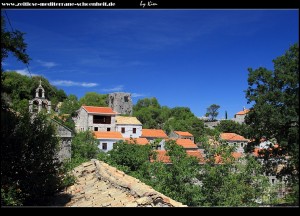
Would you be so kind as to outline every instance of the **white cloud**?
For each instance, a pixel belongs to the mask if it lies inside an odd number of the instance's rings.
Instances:
[[[87,88],[91,87],[94,87],[98,85],[97,83],[91,83],[81,82],[77,82],[66,80],[56,80],[58,81],[54,81],[50,82],[54,85],[59,86],[74,86],[89,87]]]
[[[30,74],[27,68],[24,69],[18,70],[5,70],[8,71],[14,71],[22,75],[29,76],[40,76],[37,74],[32,73]]]
[[[57,64],[53,62],[49,62],[38,60],[36,61],[41,64],[43,66],[47,68],[51,68],[57,65]]]
[[[144,97],[146,95],[137,93],[132,93],[131,96],[132,97],[134,98],[139,97]]]
[[[107,92],[116,92],[121,91],[125,88],[124,87],[123,85],[119,85],[117,86],[112,88],[106,89],[102,89],[102,91]]]

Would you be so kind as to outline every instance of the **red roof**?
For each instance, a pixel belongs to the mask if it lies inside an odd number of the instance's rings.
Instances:
[[[156,159],[156,161],[166,163],[171,163],[170,158],[171,157],[166,155],[167,153],[167,151],[165,150],[156,150],[157,154]],[[154,160],[151,160],[152,163]]]
[[[112,108],[108,107],[104,107],[90,106],[82,106],[88,113],[92,113],[105,114],[114,114],[114,115],[118,113],[114,112]]]
[[[189,139],[178,139],[177,138],[176,143],[184,148],[193,148],[198,149],[197,145],[195,144],[194,143],[194,142]]]
[[[193,135],[192,134],[188,132],[178,131],[174,131],[175,133],[181,136],[186,136],[193,137]]]
[[[165,150],[155,150],[157,153],[156,161],[166,163],[171,163],[170,156],[167,156],[167,151]],[[187,153],[187,155],[195,157],[200,161],[198,162],[204,162],[204,159],[202,155],[201,154],[200,150],[189,150],[185,152]],[[151,160],[152,163],[155,160]]]
[[[245,115],[251,110],[247,109],[243,109],[245,110],[240,111],[237,113],[235,114],[238,115]]]
[[[244,155],[242,153],[238,152],[232,152],[231,154],[234,159],[238,159],[242,157]],[[222,159],[220,155],[216,155],[215,158],[215,163],[218,164],[222,164],[223,163]]]
[[[123,139],[123,137],[121,133],[119,132],[115,132],[111,131],[107,132],[96,131],[95,133],[94,131],[94,137],[97,139],[121,139],[119,140]]]
[[[228,141],[244,141],[248,142],[249,140],[240,135],[233,133],[221,133],[221,139]]]
[[[125,138],[125,141],[129,144],[135,144],[135,143],[139,145],[144,145],[149,144],[147,139],[145,138]]]
[[[186,152],[189,156],[193,156],[197,158],[199,161],[200,162],[205,162],[205,160],[203,156],[200,151],[201,150],[187,150]]]
[[[158,129],[142,129],[142,137],[157,138],[168,138],[167,134],[162,130]]]

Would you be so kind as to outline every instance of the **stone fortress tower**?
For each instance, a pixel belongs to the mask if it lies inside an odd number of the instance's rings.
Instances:
[[[108,96],[109,107],[110,107],[116,112],[121,113],[119,114],[129,115],[131,116],[133,112],[133,105],[131,97],[131,93],[117,92],[113,93],[110,93]]]

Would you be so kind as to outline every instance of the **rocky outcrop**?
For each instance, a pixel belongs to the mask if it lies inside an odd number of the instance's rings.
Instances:
[[[139,180],[133,177],[127,175],[123,172],[103,162],[96,160],[92,160],[92,161],[84,163],[72,171],[77,180],[76,184],[68,188],[64,192],[65,195],[71,195],[71,199],[64,206],[93,207],[170,207],[183,207],[184,205],[156,191],[151,187],[143,183]]]

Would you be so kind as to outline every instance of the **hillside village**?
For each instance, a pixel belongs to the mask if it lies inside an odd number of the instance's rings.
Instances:
[[[134,106],[130,93],[118,92],[103,95],[95,92],[89,92],[79,100],[75,95],[69,95],[51,85],[48,80],[42,77],[28,77],[12,71],[3,73],[1,97],[2,102],[1,119],[2,142],[1,149],[1,204],[9,206],[33,205],[66,206],[140,207],[145,206],[173,207],[178,206],[267,206],[291,204],[298,205],[299,199],[298,172],[299,129],[298,82],[279,85],[276,92],[257,89],[250,80],[246,96],[248,100],[257,102],[251,109],[237,110],[233,119],[204,119],[195,116],[188,107],[173,107],[161,106],[155,97],[140,99]],[[297,55],[299,47],[295,44],[285,55]],[[258,79],[255,71],[250,71],[251,79]],[[300,72],[296,63],[295,69],[291,73]],[[287,58],[296,62],[299,58]],[[274,70],[277,74],[283,70]],[[265,98],[270,98],[267,104]]]
[[[172,166],[172,162],[165,147],[166,142],[173,140],[177,145],[182,147],[188,156],[195,157],[198,161],[199,165],[205,164],[207,160],[204,149],[201,142],[195,143],[194,135],[187,131],[172,131],[168,134],[161,129],[143,129],[143,125],[136,117],[132,116],[132,101],[129,93],[113,93],[109,95],[110,102],[108,107],[90,106],[83,105],[76,111],[77,115],[73,119],[75,123],[75,129],[77,133],[91,131],[94,137],[97,141],[97,146],[103,153],[108,153],[115,148],[116,143],[122,141],[123,145],[150,145],[157,155],[155,159],[149,158],[151,162],[157,161]],[[232,157],[237,161],[247,155],[244,150],[250,141],[239,134],[228,132],[226,133],[221,133],[217,140],[210,140],[210,144],[212,148],[216,145],[226,145],[234,147],[235,151],[231,153]],[[60,150],[58,154],[60,160],[71,160],[72,146],[71,148],[72,131],[52,118],[58,129],[57,132],[60,139]],[[49,114],[51,110],[51,102],[45,98],[45,91],[40,82],[36,91],[35,98],[29,101],[29,110],[31,113],[40,112],[44,109]],[[283,198],[287,192],[284,182],[276,178],[276,175],[267,175],[271,185],[280,184],[280,188],[277,193],[278,198]],[[259,146],[256,146],[251,154],[256,157],[259,157],[259,150],[270,148],[272,143],[262,138]],[[236,113],[233,120],[240,124],[244,123],[245,117],[250,110],[244,109]],[[74,198],[76,201],[71,201],[73,206],[97,205],[106,206],[103,204],[82,202],[82,199]],[[222,166],[223,160],[221,156],[216,155],[214,164]],[[118,205],[124,206],[129,204],[118,201]],[[109,203],[108,206],[115,206]],[[85,200],[90,200],[86,196]],[[152,200],[148,196],[147,200]],[[91,163],[100,163],[96,161]]]

